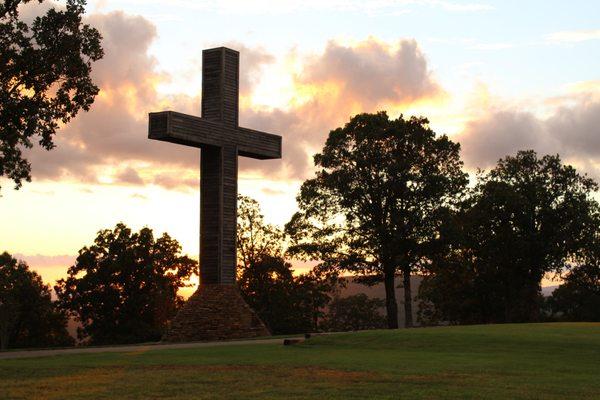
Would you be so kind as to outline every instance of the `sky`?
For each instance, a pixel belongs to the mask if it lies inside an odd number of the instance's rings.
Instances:
[[[460,142],[466,170],[492,167],[498,159],[521,149],[533,149],[542,154],[560,154],[564,161],[598,180],[600,175],[600,1],[450,0],[301,1],[89,0],[85,21],[102,33],[105,58],[93,65],[93,78],[101,90],[91,110],[60,129],[56,137],[57,148],[49,152],[35,147],[26,154],[32,165],[32,181],[16,192],[8,180],[0,180],[0,250],[5,250],[28,262],[49,284],[62,277],[82,247],[91,244],[98,230],[111,228],[121,221],[136,230],[148,225],[158,235],[166,231],[182,244],[183,252],[197,259],[199,243],[199,150],[147,139],[147,113],[168,109],[200,115],[201,49],[224,46],[240,51],[240,125],[283,135],[283,159],[264,161],[240,159],[239,192],[259,200],[267,222],[284,225],[296,209],[295,197],[302,182],[314,174],[312,156],[322,148],[328,133],[357,113],[386,110],[391,117],[425,115],[435,131]],[[43,8],[34,1],[21,9],[22,15],[30,19]]]

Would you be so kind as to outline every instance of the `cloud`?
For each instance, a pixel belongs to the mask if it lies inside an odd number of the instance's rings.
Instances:
[[[403,40],[394,46],[371,39],[350,46],[329,42],[324,52],[304,59],[300,71],[294,78],[296,97],[291,108],[284,110],[242,110],[240,120],[248,127],[283,134],[283,161],[282,167],[288,178],[305,179],[312,171],[312,155],[321,149],[330,130],[342,125],[352,116],[361,112],[371,112],[391,107],[405,106],[410,103],[442,96],[443,92],[432,76],[425,57],[414,40]],[[241,167],[259,170],[266,174],[273,175],[272,164],[244,159],[239,163]]]
[[[587,95],[578,95],[570,99],[571,104],[556,107],[548,117],[541,118],[529,112],[512,109],[501,109],[491,110],[482,117],[468,123],[463,133],[456,139],[461,143],[463,156],[467,166],[473,168],[490,168],[501,158],[514,154],[519,150],[532,149],[541,154],[560,154],[563,160],[573,164],[596,179],[600,178],[600,99],[594,99]]]
[[[557,110],[555,114],[544,122],[545,126],[551,137],[559,143],[560,147],[564,149],[565,154],[572,157],[586,158],[590,161],[600,161],[600,101],[585,101],[574,107],[562,107]]]
[[[482,168],[493,166],[499,159],[523,149],[535,149],[539,151],[547,151],[549,147],[546,142],[549,138],[545,133],[541,122],[532,113],[513,110],[499,110],[491,112],[480,119],[470,121],[467,125],[465,130],[458,138],[461,144],[463,157],[468,166]]]
[[[67,267],[71,266],[75,262],[76,256],[70,255],[55,255],[53,256],[37,254],[33,255],[27,255],[19,253],[16,253],[12,256],[17,259],[25,261],[29,266],[36,269],[45,268],[50,268],[58,266]]]
[[[250,48],[239,42],[230,42],[225,44],[225,46],[239,51],[240,55],[240,95],[243,96],[249,95],[252,90],[260,81],[262,69],[266,65],[271,64],[275,61],[275,57],[267,52],[264,48],[260,47]]]
[[[299,83],[321,86],[333,83],[340,92],[340,97],[353,99],[363,107],[370,108],[386,101],[397,103],[414,101],[421,98],[435,96],[440,93],[440,89],[431,76],[425,57],[418,47],[415,40],[401,40],[395,48],[380,42],[370,39],[353,46],[344,46],[334,42],[329,42],[324,53],[307,65],[298,79]]]
[[[545,42],[553,44],[576,43],[592,40],[596,40],[600,39],[600,29],[593,30],[584,30],[562,31],[549,34],[545,36]]]
[[[107,176],[115,166],[118,170],[114,178],[117,183],[143,184],[139,174],[128,164],[141,161],[157,165],[198,166],[199,157],[197,149],[166,145],[147,139],[147,112],[168,108],[173,108],[190,113],[199,108],[199,99],[186,96],[172,96],[168,98],[160,98],[156,90],[156,84],[169,78],[164,72],[158,71],[157,60],[147,52],[156,35],[155,26],[142,17],[126,15],[122,12],[113,12],[108,14],[98,14],[90,16],[88,22],[99,29],[103,36],[104,58],[93,65],[93,80],[100,86],[100,92],[90,112],[82,112],[72,121],[58,132],[56,139],[57,147],[49,152],[36,147],[28,152],[34,179],[49,179],[53,180],[68,179],[77,180],[87,183],[98,183],[100,176]]]
[[[144,183],[143,179],[140,176],[136,170],[130,167],[128,167],[116,174],[116,180],[118,183],[122,183],[136,185],[140,185]]]
[[[124,185],[155,185],[170,189],[197,189],[200,153],[198,149],[147,139],[147,112],[169,109],[196,115],[200,107],[200,98],[184,95],[161,95],[156,89],[158,85],[171,79],[148,50],[157,34],[155,26],[143,17],[128,15],[120,11],[106,14],[92,14],[87,21],[102,32],[105,58],[93,65],[93,77],[101,90],[91,110],[80,114],[56,135],[57,147],[50,152],[36,147],[26,153],[31,163],[34,180],[68,180],[94,184],[105,183]],[[349,46],[330,41],[323,53],[303,58],[297,75],[293,77],[294,93],[288,108],[256,109],[247,101],[241,102],[240,125],[283,135],[283,160],[258,161],[245,158],[240,159],[240,173],[273,180],[304,179],[312,172],[312,155],[321,148],[329,131],[341,125],[357,112],[370,112],[392,105],[398,106],[438,96],[443,93],[429,70],[426,58],[414,40],[403,40],[393,45],[371,39]],[[264,48],[246,46],[240,43],[230,43],[241,52],[241,91],[246,100],[259,81],[263,68],[275,60]],[[202,65],[194,63],[198,74]]]
[[[473,12],[490,11],[495,9],[492,5],[485,3],[460,3],[448,1],[437,1],[433,0],[428,2],[432,5],[438,6],[444,9],[449,11],[464,12]]]
[[[175,8],[202,11],[213,11],[231,14],[257,15],[266,14],[286,14],[305,10],[320,11],[346,11],[371,14],[376,13],[395,14],[408,12],[415,7],[432,7],[451,12],[476,12],[489,11],[495,8],[488,3],[478,2],[463,2],[447,0],[385,0],[375,1],[353,0],[291,0],[274,2],[267,0],[223,0],[216,2],[210,2],[191,0],[127,0],[128,3],[149,5],[148,4],[160,5]]]
[[[155,175],[151,183],[168,189],[176,189],[185,190],[189,188],[199,188],[199,179],[190,178],[183,177],[177,173],[160,173]],[[198,165],[195,166],[198,168]]]

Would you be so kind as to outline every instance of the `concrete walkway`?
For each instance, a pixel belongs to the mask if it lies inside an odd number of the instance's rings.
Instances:
[[[272,338],[209,342],[173,343],[155,343],[132,345],[111,346],[99,347],[79,347],[59,349],[31,350],[21,350],[5,352],[0,352],[0,360],[6,359],[27,358],[54,356],[66,354],[82,354],[93,353],[116,352],[150,351],[155,350],[180,349],[225,346],[254,345],[263,344],[283,344],[284,338]],[[304,336],[294,336],[284,339],[303,340]]]

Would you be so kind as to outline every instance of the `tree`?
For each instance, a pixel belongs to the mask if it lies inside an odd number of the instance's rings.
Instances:
[[[265,255],[277,258],[282,256],[284,252],[284,235],[281,229],[271,224],[266,223],[260,209],[259,203],[255,200],[247,196],[238,195],[237,234],[237,247],[238,259],[241,263],[237,272],[242,272],[244,269],[257,262]]]
[[[534,151],[520,151],[516,155],[503,158],[494,169],[478,176],[478,181],[460,211],[448,224],[452,228],[445,230],[443,236],[447,252],[432,262],[429,275],[423,284],[423,297],[432,302],[442,319],[463,323],[478,322],[488,323],[533,321],[539,318],[541,295],[541,280],[546,273],[559,273],[581,255],[593,238],[597,229],[598,206],[592,195],[598,186],[592,179],[579,175],[573,167],[561,163],[559,156],[546,156],[539,158]]]
[[[22,148],[32,148],[34,138],[42,148],[49,150],[54,147],[53,137],[59,125],[68,123],[82,109],[88,111],[99,90],[93,83],[90,76],[92,62],[102,59],[101,37],[99,31],[81,22],[86,0],[67,0],[65,9],[58,10],[52,6],[43,16],[38,16],[29,24],[19,17],[19,6],[30,2],[30,0],[6,0],[0,6],[0,177],[6,176],[14,182],[17,189],[26,181],[31,181],[31,164],[23,157]]]
[[[457,199],[467,183],[467,175],[463,172],[459,154],[460,146],[444,136],[438,136],[429,128],[427,118],[415,118],[390,120],[385,112],[374,114],[361,114],[354,117],[343,127],[331,131],[322,152],[315,156],[316,176],[304,182],[297,200],[300,210],[286,226],[292,242],[289,252],[297,256],[320,261],[323,268],[360,274],[366,282],[383,281],[385,286],[388,328],[398,328],[395,278],[398,272],[402,274],[404,290],[405,326],[412,326],[412,294],[409,275],[423,266],[436,241],[440,218]]]
[[[268,327],[272,333],[281,334],[305,332],[317,330],[319,321],[323,314],[323,308],[331,298],[329,294],[336,282],[336,277],[330,274],[321,274],[315,270],[294,277],[291,264],[285,261],[285,238],[280,228],[265,222],[258,201],[245,196],[238,196],[238,205],[237,243],[239,264],[237,282],[243,297]]]
[[[67,320],[66,314],[57,309],[51,298],[49,286],[45,285],[39,275],[30,269],[24,261],[18,261],[5,251],[0,256],[0,349],[5,350],[9,347],[45,347],[73,345],[74,342],[66,330]]]
[[[386,320],[381,314],[379,310],[384,307],[385,302],[378,298],[371,299],[363,293],[342,298],[337,296],[330,302],[326,317],[325,326],[327,330],[336,332],[345,331],[353,331],[373,329],[382,329],[386,327]]]
[[[590,253],[583,261],[568,272],[563,282],[552,294],[548,300],[550,306],[553,314],[563,319],[571,321],[591,321],[600,322],[600,260],[597,244]]]
[[[126,343],[159,340],[168,323],[174,316],[183,303],[183,299],[176,294],[179,288],[189,286],[187,282],[197,271],[197,262],[185,256],[180,256],[181,246],[166,233],[156,240],[151,229],[145,227],[135,234],[124,224],[120,223],[112,230],[99,231],[93,245],[84,247],[80,250],[75,264],[68,269],[68,277],[59,281],[55,287],[61,306],[79,320],[83,326],[78,333],[81,339],[88,339],[91,344]]]
[[[281,258],[265,255],[258,260],[252,263],[249,267],[244,269],[238,281],[242,294],[245,300],[267,326],[273,334],[285,334],[311,331],[311,313],[304,305],[301,293],[292,272],[291,265]]]

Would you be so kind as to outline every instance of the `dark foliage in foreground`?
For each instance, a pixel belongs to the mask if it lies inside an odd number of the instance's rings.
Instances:
[[[323,316],[323,308],[330,299],[330,293],[336,281],[336,276],[319,273],[318,269],[305,274],[294,276],[291,266],[284,258],[284,236],[280,229],[265,222],[257,201],[245,196],[238,196],[239,204],[237,234],[238,258],[238,285],[245,300],[256,312],[272,333],[277,334],[308,332],[319,330],[319,321]]]
[[[452,141],[446,136],[439,136],[430,129],[426,118],[390,119],[384,111],[376,114],[361,114],[354,117],[343,127],[331,131],[322,152],[315,156],[316,176],[303,183],[297,199],[300,210],[285,227],[293,240],[289,252],[296,256],[321,262],[320,268],[339,273],[349,272],[376,281],[385,282],[388,328],[397,328],[396,276],[401,274],[404,290],[405,326],[412,326],[412,294],[409,276],[423,267],[435,244],[443,217],[458,199],[468,181],[459,156],[460,145]]]
[[[51,289],[43,283],[41,277],[35,272],[30,270],[27,264],[14,258],[9,254],[5,252],[0,255],[0,346],[3,350],[9,348],[68,346],[75,343],[66,330],[67,316],[57,308],[51,298]]]
[[[541,281],[546,273],[562,273],[589,248],[598,229],[598,206],[591,194],[598,188],[594,181],[577,173],[573,167],[562,164],[558,156],[546,156],[539,158],[534,151],[523,151],[499,161],[497,167],[485,174],[480,175],[476,185],[465,200],[460,211],[450,217],[442,233],[443,251],[433,258],[426,277],[421,286],[421,297],[424,301],[420,316],[424,322],[447,321],[457,323],[494,323],[536,321],[540,319],[540,308],[542,304]]]
[[[593,250],[585,258],[582,263],[573,268],[566,276],[563,283],[554,291],[548,301],[551,310],[555,318],[562,320],[573,321],[593,321],[600,322],[600,255],[598,246],[595,246]]]
[[[53,137],[59,125],[67,123],[82,110],[88,110],[99,90],[92,81],[90,76],[92,63],[102,58],[101,37],[98,31],[82,22],[86,0],[67,0],[64,8],[39,0],[41,12],[48,4],[49,10],[29,23],[19,15],[20,6],[31,1],[27,0],[7,0],[0,3],[0,177],[6,176],[14,182],[18,189],[24,180],[31,181],[31,166],[23,154],[23,148],[32,148],[35,140],[42,148],[49,150],[54,147]]]
[[[386,327],[386,318],[382,315],[380,311],[384,306],[385,302],[378,298],[370,298],[364,293],[341,298],[336,296],[329,304],[323,327],[324,329],[332,332],[353,331],[375,329],[382,329]]]
[[[79,337],[93,344],[129,343],[159,340],[168,323],[173,317],[184,301],[177,293],[178,289],[187,285],[188,278],[197,273],[198,266],[196,261],[180,254],[181,248],[178,242],[165,233],[156,240],[151,229],[145,227],[135,234],[121,222],[112,230],[103,230],[98,233],[93,245],[80,249],[75,265],[69,268],[67,278],[59,281],[55,287],[61,306],[80,321],[83,327],[79,329]]]

